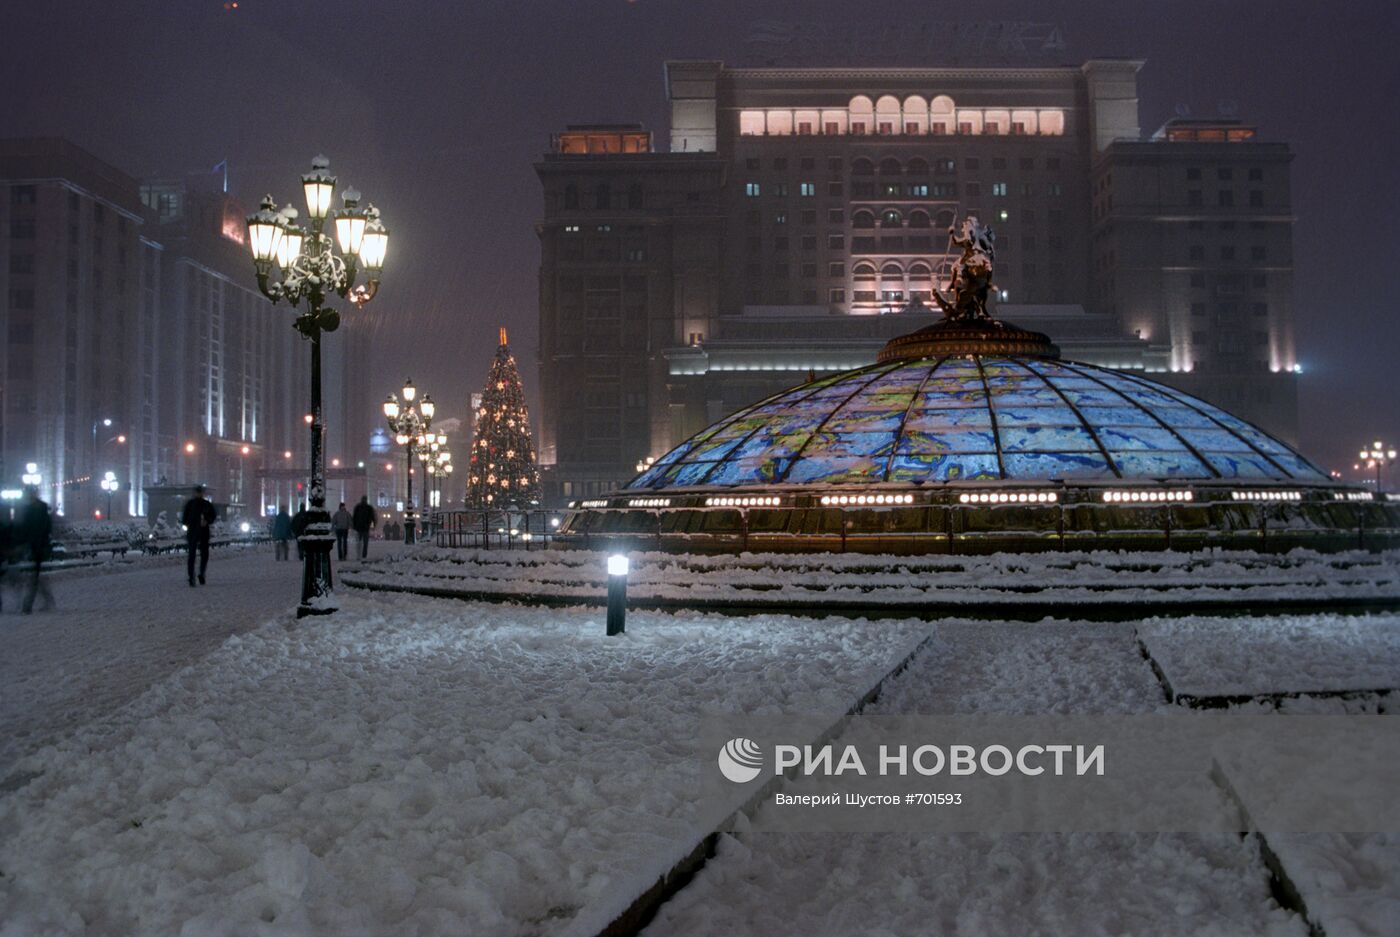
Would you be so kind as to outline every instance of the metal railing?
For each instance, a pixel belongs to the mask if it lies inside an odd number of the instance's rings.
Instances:
[[[547,549],[555,531],[552,520],[556,515],[544,510],[516,511],[462,509],[424,514],[424,521],[428,526],[427,536],[439,547],[521,550]]]

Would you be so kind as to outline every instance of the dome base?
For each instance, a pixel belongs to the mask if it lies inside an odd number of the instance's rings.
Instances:
[[[1008,355],[1054,359],[1060,359],[1060,351],[1047,335],[994,319],[946,319],[889,341],[877,356],[877,363],[906,359],[928,358],[951,355]]]

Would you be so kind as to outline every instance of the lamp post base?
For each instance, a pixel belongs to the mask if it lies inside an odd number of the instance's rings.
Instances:
[[[303,549],[304,560],[301,602],[297,609],[297,618],[328,614],[336,611],[332,588],[331,551],[335,541],[329,513],[323,507],[312,509],[305,533],[298,540]]]
[[[411,545],[416,543],[416,522],[410,515],[405,521],[405,535],[404,540],[405,544]]]

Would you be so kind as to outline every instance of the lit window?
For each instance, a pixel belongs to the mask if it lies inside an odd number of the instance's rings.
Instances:
[[[814,183],[804,182],[799,185],[800,196],[805,197],[814,197],[816,192],[816,187]]]
[[[994,182],[992,185],[992,196],[1007,196],[1007,183],[1003,182]]]
[[[745,184],[745,194],[749,197],[758,197],[761,193],[761,188],[759,183],[755,182],[749,182]]]

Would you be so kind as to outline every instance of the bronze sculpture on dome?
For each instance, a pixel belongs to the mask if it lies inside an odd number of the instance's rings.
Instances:
[[[936,287],[931,292],[933,299],[943,311],[947,320],[956,322],[989,321],[991,317],[987,310],[987,300],[994,287],[992,276],[995,254],[995,234],[989,226],[983,226],[975,215],[968,215],[961,222],[949,228],[949,245],[961,249],[961,255],[953,264],[949,288],[954,296],[951,301],[945,298]]]

